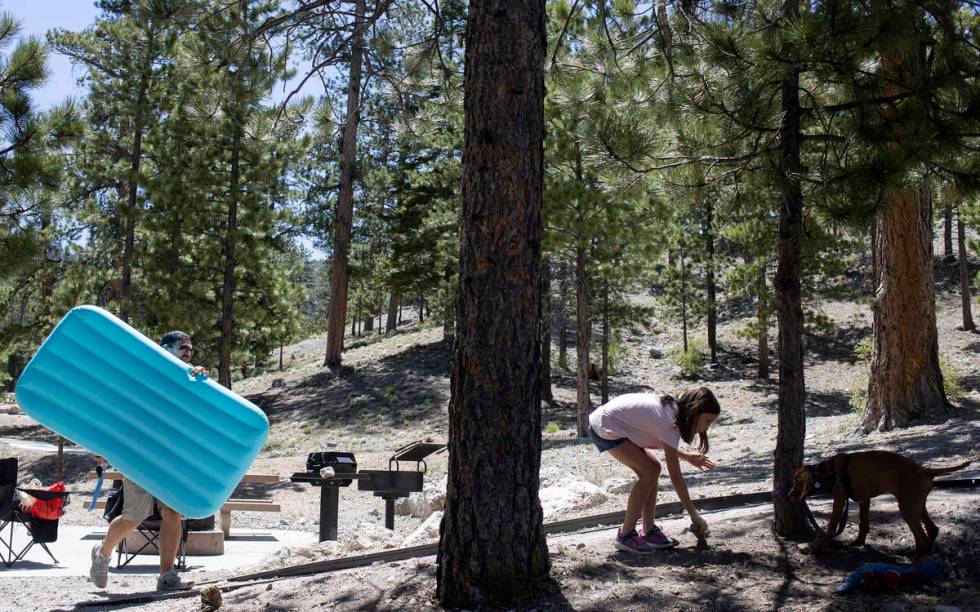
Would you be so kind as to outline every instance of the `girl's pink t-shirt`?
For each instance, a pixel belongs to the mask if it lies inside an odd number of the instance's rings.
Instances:
[[[641,448],[661,448],[664,444],[676,449],[680,441],[680,433],[675,423],[677,411],[676,403],[669,402],[665,405],[661,403],[660,396],[652,393],[632,393],[619,396],[593,411],[589,418],[591,427],[602,438],[613,440],[626,438]]]

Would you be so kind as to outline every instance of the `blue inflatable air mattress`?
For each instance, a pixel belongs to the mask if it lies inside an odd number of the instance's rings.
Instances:
[[[81,306],[70,311],[50,334],[20,376],[16,386],[16,399],[25,412],[44,426],[103,457],[126,476],[185,517],[202,518],[214,514],[229,497],[265,443],[268,432],[268,419],[255,405],[204,376],[190,377],[191,367],[108,312],[93,306]]]

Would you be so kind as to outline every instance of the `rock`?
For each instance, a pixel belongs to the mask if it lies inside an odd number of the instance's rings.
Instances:
[[[630,494],[629,493],[636,481],[636,479],[621,478],[615,477],[607,479],[601,484],[600,489],[605,493],[612,495]]]
[[[650,358],[655,359],[663,359],[664,355],[663,351],[656,347],[651,347],[648,352]]]
[[[278,379],[273,379],[271,383],[271,388],[274,389],[279,388],[283,388],[285,385],[285,381],[281,378],[276,378]]]
[[[393,548],[397,547],[399,543],[399,539],[396,533],[381,526],[373,523],[359,523],[355,530],[355,535],[345,542],[348,549],[352,551],[357,551],[384,548]]]
[[[941,605],[937,605],[932,609],[936,612],[961,612],[961,608],[954,606]]]
[[[413,492],[408,497],[396,499],[395,510],[397,515],[425,518],[434,512],[445,509],[447,478],[443,477],[442,479],[426,483],[422,492]]]
[[[443,511],[436,511],[429,515],[427,519],[414,531],[403,540],[401,545],[404,547],[415,546],[427,543],[438,541],[440,526],[443,514]]]
[[[545,521],[560,519],[570,512],[592,509],[607,500],[607,495],[598,487],[588,482],[582,481],[570,481],[560,485],[543,488],[539,492],[544,517]]]

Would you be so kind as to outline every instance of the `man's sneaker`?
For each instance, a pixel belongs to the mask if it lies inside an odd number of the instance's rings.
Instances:
[[[620,529],[617,534],[615,546],[618,550],[640,554],[650,554],[656,550],[640,536],[635,529],[625,534]]]
[[[184,590],[192,588],[194,582],[188,582],[182,581],[175,570],[171,570],[159,576],[157,580],[157,590]]]
[[[662,549],[674,547],[678,545],[679,541],[664,534],[660,528],[655,525],[651,530],[642,534],[642,536],[645,542],[655,549]]]
[[[111,555],[107,557],[102,555],[101,550],[101,543],[93,546],[91,553],[90,580],[99,588],[105,588],[108,580],[108,570],[111,559]]]

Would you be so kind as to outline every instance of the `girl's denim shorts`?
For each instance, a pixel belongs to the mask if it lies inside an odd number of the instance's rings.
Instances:
[[[611,440],[600,437],[590,425],[588,431],[589,437],[600,452],[604,452],[616,447],[627,441],[627,438],[623,438]]]

